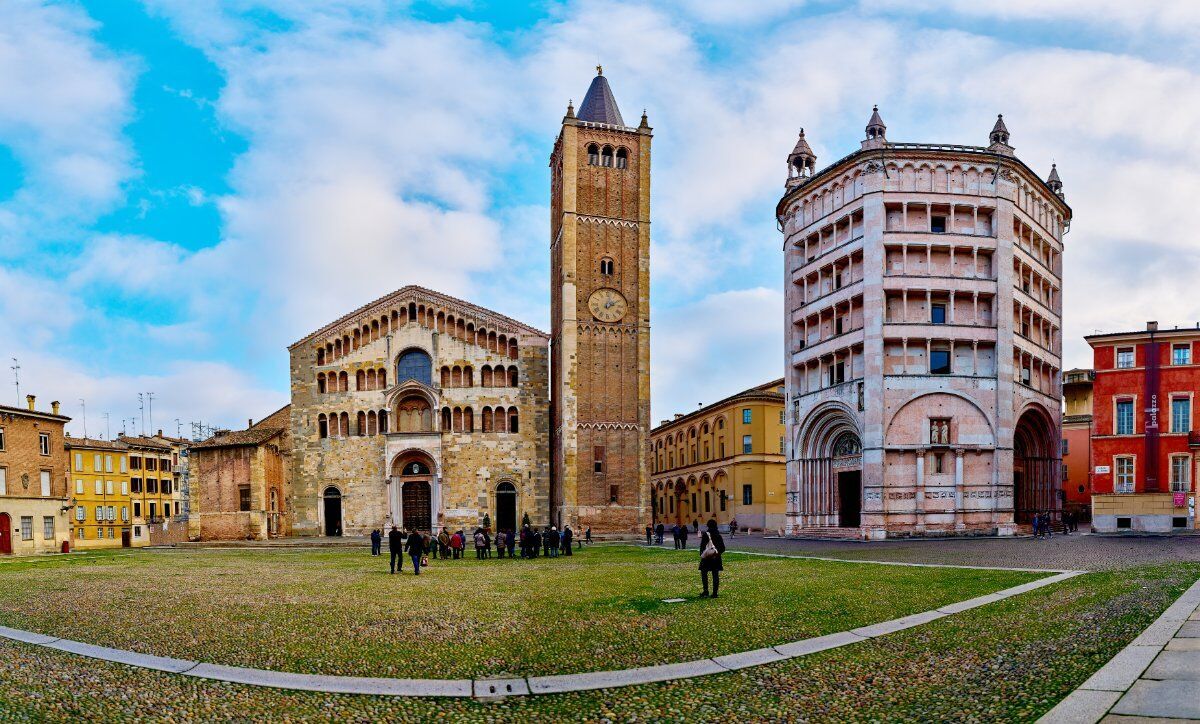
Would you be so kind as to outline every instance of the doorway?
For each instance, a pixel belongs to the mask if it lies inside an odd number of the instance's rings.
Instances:
[[[342,536],[342,498],[341,493],[337,488],[329,487],[324,492],[324,519],[325,525],[324,532],[325,536]]]
[[[431,491],[430,484],[425,481],[410,481],[404,483],[402,490],[402,515],[404,527],[421,531],[430,531],[432,527],[431,504]]]
[[[131,531],[128,529],[123,529],[121,533],[121,548],[127,548],[131,547]]]
[[[860,527],[861,521],[861,471],[847,471],[838,473],[839,517],[839,527],[850,528]]]
[[[0,554],[8,555],[12,553],[12,529],[11,518],[8,513],[0,513]]]
[[[517,507],[516,503],[517,493],[515,486],[509,482],[501,482],[496,489],[496,530],[516,530],[517,524]]]

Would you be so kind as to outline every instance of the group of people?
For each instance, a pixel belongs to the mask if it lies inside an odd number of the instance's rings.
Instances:
[[[1034,515],[1031,521],[1033,536],[1035,539],[1042,538],[1048,538],[1052,536],[1051,524],[1052,520],[1051,515],[1047,512],[1042,512]],[[1064,516],[1064,533],[1070,532],[1070,528],[1065,522],[1065,514]]]
[[[430,558],[463,559],[468,541],[474,546],[477,560],[492,558],[494,549],[496,558],[515,558],[519,547],[521,558],[572,556],[572,542],[579,548],[592,542],[591,527],[586,528],[583,539],[577,539],[570,526],[566,526],[560,532],[555,525],[539,529],[525,522],[519,532],[509,529],[497,531],[493,537],[490,527],[478,526],[470,536],[462,529],[451,533],[446,527],[435,537],[413,529],[402,531],[395,525],[387,535],[389,548],[391,573],[402,572],[406,553],[411,559],[414,574],[419,575],[421,568],[428,565]],[[383,533],[377,529],[370,533],[372,557],[381,555]]]
[[[694,534],[700,534],[700,528],[698,520],[693,520],[691,533],[686,525],[673,524],[670,529],[673,539],[675,549],[686,549],[689,535]],[[664,537],[667,530],[663,523],[659,522],[655,527],[646,526],[645,531],[646,545],[663,545]],[[736,520],[731,520],[728,530],[731,537],[735,537],[738,527]],[[711,519],[706,525],[706,529],[711,528],[717,525],[715,519]],[[701,548],[703,549],[704,543],[702,538]]]

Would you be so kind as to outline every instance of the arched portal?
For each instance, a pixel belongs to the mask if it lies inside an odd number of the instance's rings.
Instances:
[[[436,520],[437,502],[435,492],[437,480],[435,462],[425,451],[410,450],[395,457],[391,462],[389,483],[391,490],[390,509],[393,523],[405,529],[414,529],[422,531],[433,531]]]
[[[324,520],[324,535],[329,536],[342,536],[342,498],[341,491],[331,485],[325,489],[323,496]]]
[[[1013,446],[1013,500],[1014,522],[1018,524],[1030,524],[1033,515],[1039,513],[1050,513],[1052,518],[1057,520],[1061,511],[1061,463],[1059,437],[1056,433],[1051,416],[1040,406],[1030,406],[1022,413],[1015,428]]]
[[[517,491],[514,485],[510,482],[505,481],[498,484],[495,492],[496,530],[516,530],[517,522]]]
[[[432,530],[432,495],[430,483],[426,481],[407,480],[402,483],[402,524],[404,528],[428,532]]]
[[[863,495],[861,437],[858,424],[850,410],[841,404],[827,403],[815,409],[805,418],[794,441],[798,467],[797,490],[789,492],[788,516],[800,526],[835,526],[856,528],[860,526]]]

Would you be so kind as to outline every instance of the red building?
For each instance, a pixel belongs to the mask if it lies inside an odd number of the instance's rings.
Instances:
[[[1195,485],[1200,438],[1194,431],[1196,397],[1200,387],[1200,328],[1161,330],[1151,321],[1145,331],[1093,335],[1085,338],[1093,348],[1095,368],[1092,443],[1093,528],[1098,532],[1121,531],[1167,532],[1195,527]]]
[[[1091,482],[1092,460],[1091,442],[1093,418],[1092,409],[1094,372],[1090,369],[1073,369],[1064,373],[1062,387],[1064,400],[1062,454],[1063,474],[1064,510],[1074,513],[1082,520],[1090,520],[1092,489]]]

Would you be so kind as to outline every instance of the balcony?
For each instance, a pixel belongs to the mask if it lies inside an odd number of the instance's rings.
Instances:
[[[1200,431],[1190,431],[1188,434],[1188,441],[1189,447],[1196,448],[1200,448]]]

